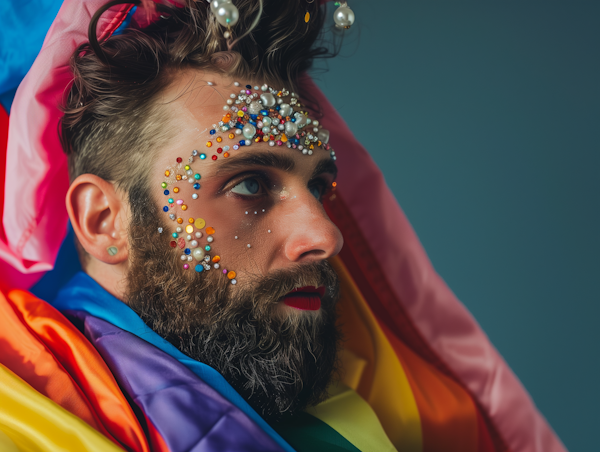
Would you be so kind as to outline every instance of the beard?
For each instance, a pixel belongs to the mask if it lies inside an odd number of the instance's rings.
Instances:
[[[146,217],[143,222],[133,221],[130,230],[130,267],[127,277],[127,292],[126,301],[147,325],[185,354],[216,369],[264,419],[270,422],[280,421],[326,398],[328,386],[337,369],[337,353],[340,337],[336,324],[336,304],[339,297],[339,282],[335,272],[327,261],[301,265],[289,269],[276,271],[233,286],[220,270],[214,269],[200,273],[182,268],[182,262],[164,239],[152,240],[160,220],[150,221]],[[296,311],[281,308],[281,298],[295,288],[306,286],[326,287],[319,311]]]

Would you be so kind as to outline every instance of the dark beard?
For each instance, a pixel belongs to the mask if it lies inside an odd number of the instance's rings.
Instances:
[[[317,404],[326,398],[328,386],[336,369],[339,333],[336,327],[336,305],[339,295],[339,282],[335,272],[327,261],[299,266],[292,270],[278,271],[248,283],[241,281],[234,287],[218,269],[197,273],[192,270],[183,270],[182,263],[163,237],[155,241],[156,227],[146,218],[143,227],[133,226],[130,231],[131,245],[130,270],[127,278],[128,288],[126,302],[137,312],[147,325],[187,355],[218,370],[224,377],[265,420],[272,422],[280,421],[309,406]],[[319,311],[285,313],[279,310],[278,301],[292,289],[306,286],[327,287]]]

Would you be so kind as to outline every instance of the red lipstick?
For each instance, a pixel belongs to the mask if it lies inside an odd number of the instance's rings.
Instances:
[[[282,301],[288,306],[301,310],[319,310],[321,306],[321,299],[325,293],[325,288],[321,286],[317,288],[313,286],[307,286],[305,287],[297,288],[286,294]]]

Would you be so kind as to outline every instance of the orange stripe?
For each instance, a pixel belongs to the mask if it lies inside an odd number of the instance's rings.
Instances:
[[[392,334],[384,324],[380,321],[381,326],[402,364],[414,394],[419,410],[423,432],[423,452],[430,452],[442,450],[450,452],[478,452],[478,417],[476,408],[469,394],[459,385],[423,360]]]
[[[95,349],[79,331],[61,314],[49,305],[25,291],[13,290],[5,297],[0,293],[0,343],[2,347],[2,363],[34,388],[86,422],[118,444],[134,451],[148,452],[149,448],[142,428],[105,363]]]

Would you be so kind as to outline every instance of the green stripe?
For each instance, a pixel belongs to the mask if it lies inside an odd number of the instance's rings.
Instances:
[[[357,448],[332,428],[322,421],[307,413],[301,412],[293,417],[292,419],[278,424],[272,424],[272,427],[295,449],[299,452],[341,452],[345,451],[360,452]]]

